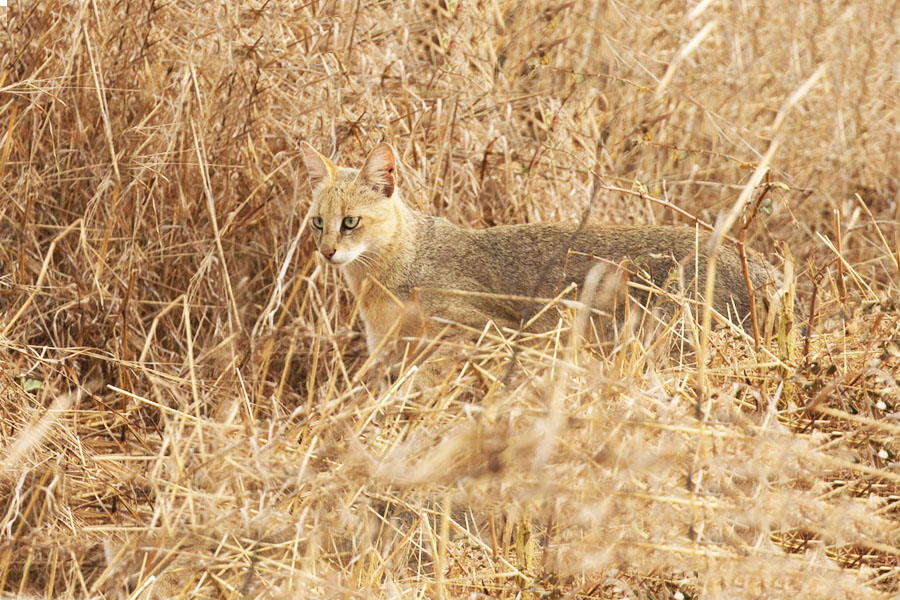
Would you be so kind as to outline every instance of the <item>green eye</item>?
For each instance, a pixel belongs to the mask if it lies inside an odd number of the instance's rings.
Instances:
[[[323,230],[323,219],[320,217],[313,217],[311,220],[313,227],[319,230]]]
[[[361,217],[349,216],[344,218],[342,223],[342,227],[347,230],[351,230],[357,227]]]

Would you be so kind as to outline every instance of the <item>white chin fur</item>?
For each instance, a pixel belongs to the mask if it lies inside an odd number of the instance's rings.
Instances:
[[[350,250],[338,250],[331,259],[331,263],[338,266],[345,266],[356,260],[366,249],[366,248],[362,245]]]

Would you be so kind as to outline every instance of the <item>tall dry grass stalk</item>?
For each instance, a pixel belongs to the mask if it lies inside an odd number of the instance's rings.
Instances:
[[[415,1],[75,2],[10,0],[0,15],[0,588],[6,597],[63,598],[525,597],[536,598],[888,598],[900,593],[900,496],[898,403],[900,250],[900,111],[897,60],[900,5],[855,1],[732,3]],[[415,365],[391,383],[387,365],[367,360],[354,303],[338,274],[317,260],[304,225],[309,195],[296,143],[302,139],[351,165],[384,136],[398,148],[404,197],[422,210],[475,226],[581,218],[632,223],[718,224],[777,262],[787,246],[793,267],[782,297],[788,307],[792,297],[808,325],[771,322],[756,335],[697,327],[691,318],[662,323],[639,311],[611,345],[593,346],[570,333],[591,323],[577,317],[532,340],[487,326],[472,342],[442,339],[445,379],[437,388],[417,392]]]

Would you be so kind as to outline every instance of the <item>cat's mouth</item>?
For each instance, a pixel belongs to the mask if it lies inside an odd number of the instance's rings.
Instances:
[[[335,266],[345,266],[355,261],[365,252],[366,248],[362,246],[348,250],[337,250],[331,257],[326,259]]]

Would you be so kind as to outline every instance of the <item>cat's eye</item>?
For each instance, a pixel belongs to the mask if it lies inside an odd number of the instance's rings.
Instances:
[[[343,219],[342,224],[342,228],[346,230],[351,230],[357,227],[360,221],[360,217],[352,216],[348,216]]]
[[[318,230],[322,230],[323,228],[323,221],[322,217],[312,217],[311,222],[314,228]]]

